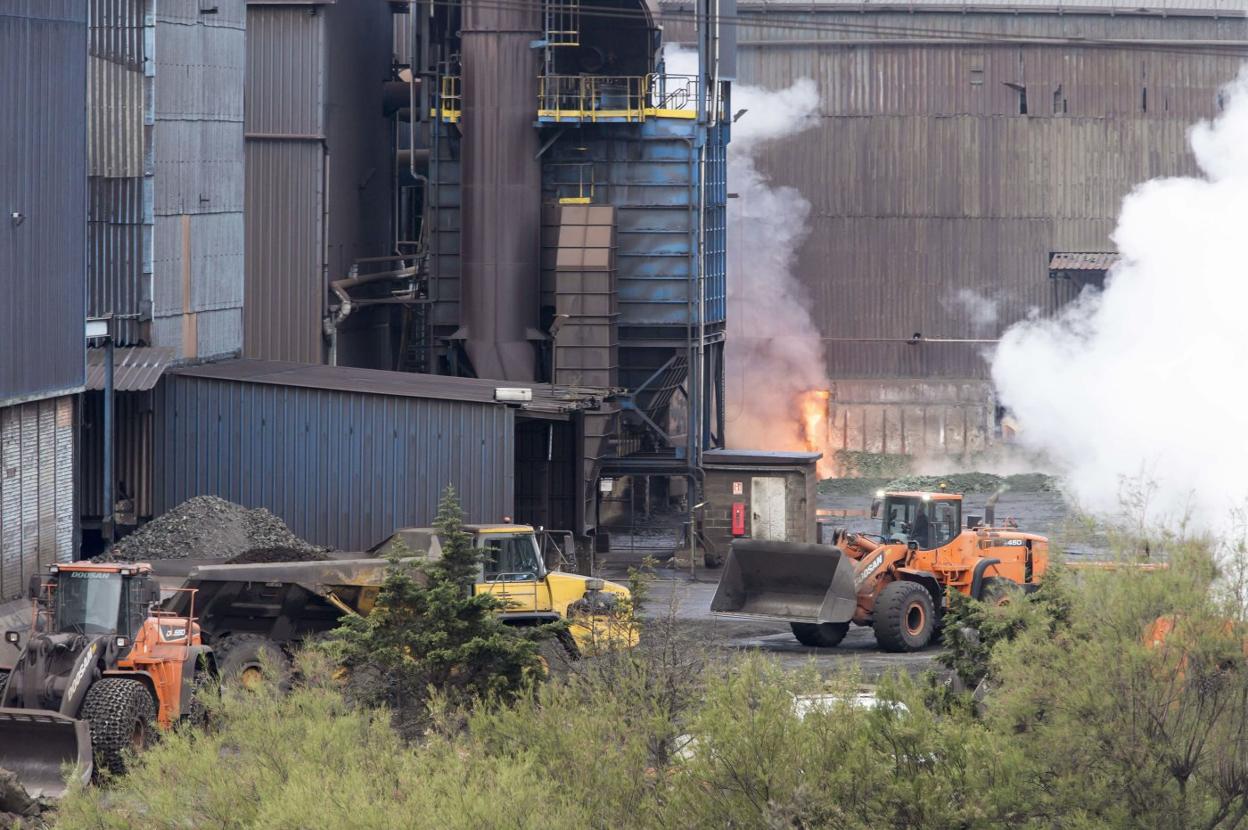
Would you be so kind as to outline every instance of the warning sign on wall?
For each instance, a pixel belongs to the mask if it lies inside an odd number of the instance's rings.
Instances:
[[[732,484],[732,495],[743,495],[743,482],[739,481],[733,481]]]

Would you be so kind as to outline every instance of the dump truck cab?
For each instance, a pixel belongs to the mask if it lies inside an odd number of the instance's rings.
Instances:
[[[212,651],[203,647],[192,615],[177,616],[153,610],[162,595],[147,563],[79,563],[52,565],[48,573],[31,577],[32,625],[25,643],[20,632],[5,632],[5,639],[21,651],[0,688],[0,767],[15,771],[29,793],[54,797],[65,791],[62,767],[75,766],[84,781],[98,768],[121,769],[123,751],[143,747],[153,726],[169,727],[191,713],[200,672],[212,672]]]
[[[183,589],[194,589],[203,635],[213,648],[222,677],[247,681],[272,673],[280,679],[289,672],[291,655],[300,642],[336,629],[345,614],[371,614],[392,561],[434,561],[442,555],[443,541],[434,528],[403,528],[366,552],[340,552],[326,560],[225,564],[195,564],[186,574]],[[481,553],[481,568],[473,590],[498,596],[506,604],[499,614],[507,624],[523,626],[566,620],[569,628],[563,644],[568,651],[582,656],[637,644],[637,631],[631,620],[630,595],[626,587],[599,579],[558,570],[562,555],[548,544],[544,552],[539,534],[527,524],[466,525],[464,529]],[[190,599],[180,594],[167,603],[171,611],[184,612]]]
[[[925,647],[939,627],[951,590],[988,602],[1007,602],[1020,593],[1036,589],[1048,565],[1048,541],[1042,536],[991,526],[996,496],[991,498],[984,518],[969,517],[964,527],[961,494],[938,492],[878,492],[871,514],[880,521],[878,534],[834,530],[831,546],[745,540],[734,541],[711,607],[714,613],[788,622],[800,643],[820,648],[838,645],[851,624],[873,627],[880,646],[889,651],[912,651]]]
[[[577,650],[586,654],[621,645],[635,645],[637,635],[631,626],[620,626],[619,621],[631,596],[626,587],[604,580],[558,570],[559,550],[549,537],[539,541],[539,531],[530,525],[501,523],[464,525],[481,555],[481,567],[475,589],[478,594],[489,593],[503,600],[507,605],[500,615],[511,624],[538,624],[566,619]],[[375,555],[436,559],[440,556],[443,542],[435,528],[403,528],[372,550]]]

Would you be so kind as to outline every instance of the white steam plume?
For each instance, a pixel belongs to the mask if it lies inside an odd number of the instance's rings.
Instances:
[[[732,94],[733,113],[742,113],[733,126],[728,152],[728,191],[737,195],[728,202],[727,324],[726,366],[727,442],[732,447],[771,450],[807,450],[799,399],[804,392],[829,388],[821,334],[811,315],[809,292],[793,273],[797,251],[806,235],[810,205],[795,187],[774,186],[756,167],[756,156],[766,143],[799,133],[817,123],[818,91],[813,80],[805,77],[784,90],[771,90],[734,83]],[[697,52],[667,48],[663,54],[670,74],[697,74]]]
[[[1119,508],[1123,481],[1150,483],[1151,504],[1145,520],[1169,522],[1188,516],[1199,528],[1216,532],[1229,530],[1248,493],[1248,340],[1242,335],[1248,303],[1248,268],[1245,264],[1245,241],[1248,218],[1248,69],[1229,87],[1225,111],[1213,121],[1199,123],[1190,132],[1190,142],[1203,176],[1159,179],[1138,186],[1125,200],[1113,239],[1121,255],[1102,292],[1086,291],[1054,320],[1029,320],[1009,328],[996,352],[991,369],[1001,400],[1021,421],[1020,442],[1041,451],[1065,473],[1072,493],[1085,509],[1112,514]]]

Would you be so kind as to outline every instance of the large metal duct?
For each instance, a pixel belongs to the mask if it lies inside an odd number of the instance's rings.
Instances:
[[[530,42],[541,38],[540,0],[465,0],[462,33],[462,243],[461,328],[458,332],[478,377],[525,381],[535,380],[536,361],[533,340],[539,339],[541,188],[538,134],[534,125],[538,91],[538,57]]]

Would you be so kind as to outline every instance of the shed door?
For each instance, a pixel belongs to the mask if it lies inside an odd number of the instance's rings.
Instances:
[[[751,520],[752,538],[759,540],[785,541],[786,535],[785,482],[782,477],[756,477],[752,479],[751,494]]]

